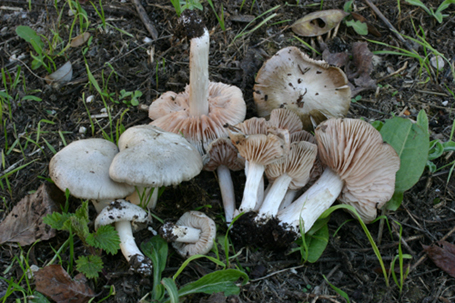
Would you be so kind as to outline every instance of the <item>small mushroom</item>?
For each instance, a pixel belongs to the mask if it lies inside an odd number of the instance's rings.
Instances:
[[[144,256],[137,246],[134,239],[133,232],[140,229],[140,223],[146,223],[148,220],[148,213],[140,207],[130,203],[122,199],[117,200],[112,202],[99,213],[95,221],[95,227],[96,231],[100,226],[114,224],[120,239],[120,248],[127,261],[131,264],[135,271],[144,275],[151,275],[152,271],[152,265],[150,260]]]
[[[347,77],[341,69],[330,65],[325,62],[312,59],[295,47],[287,47],[279,51],[262,66],[256,77],[256,83],[254,87],[254,100],[256,104],[259,116],[266,117],[270,115],[272,110],[278,108],[286,108],[296,113],[302,121],[304,129],[310,131],[319,123],[331,117],[342,117],[347,113],[351,100],[351,91],[348,85]]]
[[[167,222],[160,228],[159,232],[162,237],[169,242],[172,242],[172,244],[175,249],[181,256],[186,258],[198,254],[206,254],[211,250],[216,234],[216,226],[213,220],[203,213],[198,211],[189,211],[184,214],[175,224],[171,222]]]

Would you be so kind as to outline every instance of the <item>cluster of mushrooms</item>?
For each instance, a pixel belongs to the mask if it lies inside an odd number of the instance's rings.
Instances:
[[[149,106],[150,124],[131,127],[120,136],[118,145],[103,139],[86,139],[73,142],[57,153],[50,161],[50,176],[57,186],[78,198],[92,200],[98,213],[94,227],[114,223],[121,240],[120,249],[134,270],[145,275],[151,275],[151,263],[136,246],[132,232],[144,226],[150,219],[149,212],[155,208],[160,187],[175,185],[193,178],[203,169],[217,172],[227,222],[228,226],[238,214],[245,213],[234,225],[231,232],[236,233],[246,224],[253,227],[241,231],[250,234],[250,243],[279,242],[281,238],[287,242],[299,236],[299,222],[304,221],[304,230],[308,231],[317,219],[336,199],[354,206],[366,223],[376,218],[376,211],[393,195],[396,172],[399,168],[399,158],[391,146],[383,142],[380,133],[363,120],[341,118],[349,111],[350,91],[345,74],[338,68],[311,59],[294,47],[282,49],[265,63],[257,75],[254,91],[254,98],[260,116],[245,120],[246,107],[240,88],[220,83],[210,82],[208,77],[209,33],[194,11],[185,11],[180,20],[190,40],[190,79],[185,91],[180,93],[166,92]],[[160,229],[160,233],[183,257],[210,252],[216,233],[215,223],[201,211],[186,212],[176,223],[166,222]],[[230,171],[245,169],[246,181],[242,202],[237,209]]]

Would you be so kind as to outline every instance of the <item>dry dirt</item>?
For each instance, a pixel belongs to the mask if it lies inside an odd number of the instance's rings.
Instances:
[[[429,245],[449,234],[446,240],[453,243],[455,236],[451,234],[455,220],[455,176],[448,180],[448,168],[432,175],[425,171],[418,183],[405,194],[402,206],[398,211],[387,213],[389,221],[395,220],[403,226],[404,252],[414,257],[404,262],[412,269],[404,284],[402,294],[392,280],[390,287],[386,287],[378,262],[360,225],[353,220],[343,224],[351,216],[338,211],[332,215],[329,226],[331,236],[326,250],[319,261],[313,264],[301,264],[300,255],[271,252],[260,247],[235,247],[240,253],[236,261],[248,272],[251,280],[237,296],[227,298],[227,302],[340,302],[344,301],[324,280],[323,275],[334,285],[348,294],[352,302],[455,302],[455,280],[425,257],[421,244]],[[2,152],[0,222],[21,198],[37,189],[48,177],[48,163],[53,154],[50,147],[58,151],[63,147],[62,136],[67,143],[83,138],[102,137],[102,129],[110,132],[107,118],[95,119],[93,133],[87,110],[92,116],[102,113],[104,104],[88,81],[84,59],[79,48],[70,48],[55,60],[57,67],[71,59],[73,66],[73,81],[61,86],[49,86],[43,79],[46,74],[44,68],[31,71],[30,45],[16,35],[15,30],[18,25],[28,25],[49,39],[56,30],[66,45],[73,18],[67,15],[67,6],[59,17],[53,1],[39,0],[29,2],[24,0],[2,0],[0,10],[0,58],[2,67],[14,75],[20,65],[24,83],[10,93],[20,97],[11,103],[12,119],[4,111],[1,127],[0,145]],[[160,38],[151,42],[143,42],[150,35],[139,18],[133,3],[107,0],[103,3],[107,22],[112,25],[107,32],[100,30],[101,20],[89,3],[83,4],[89,17],[92,42],[85,57],[91,71],[99,83],[108,80],[107,90],[117,98],[121,89],[142,91],[141,104],[148,105],[162,93],[169,90],[182,91],[188,80],[188,41],[173,37],[177,17],[170,1],[141,1]],[[223,1],[227,31],[222,31],[210,6],[204,1],[204,11],[199,11],[211,33],[210,66],[210,79],[238,86],[242,89],[248,109],[247,118],[256,116],[253,95],[254,76],[264,61],[281,48],[293,45],[304,49],[287,25],[308,13],[319,10],[319,3],[312,1],[274,1],[247,0],[240,12],[241,0]],[[442,72],[432,74],[430,80],[425,70],[420,74],[417,60],[402,56],[382,55],[370,75],[377,80],[401,69],[407,61],[407,67],[396,75],[381,80],[381,89],[361,91],[362,99],[351,106],[348,117],[382,121],[397,114],[414,119],[423,108],[429,116],[431,139],[448,140],[454,117],[455,102],[445,86],[455,91],[454,80],[447,65]],[[156,215],[163,219],[176,219],[187,210],[200,209],[216,220],[221,234],[225,233],[219,188],[213,172],[202,172],[199,176],[174,188],[167,188],[158,204]],[[381,0],[374,2],[387,19],[403,34],[416,38],[414,27],[422,26],[427,41],[454,64],[455,32],[454,5],[447,10],[450,15],[441,24],[420,8],[401,2],[401,15],[394,0]],[[89,283],[101,299],[107,295],[106,285],[114,285],[117,293],[109,302],[136,302],[150,291],[151,281],[126,272],[127,264],[119,253],[115,256],[102,255],[106,265],[101,277]],[[342,23],[336,41],[328,43],[334,50],[350,49],[353,42],[375,40],[406,49],[364,1],[354,1],[355,10],[366,18],[382,36],[360,36]],[[55,238],[22,248],[29,252],[30,265],[43,266],[67,238],[67,233],[59,232]],[[110,103],[114,125],[123,124],[125,128],[150,122],[147,114],[139,108],[121,103]],[[273,20],[233,42],[233,38],[248,24],[241,21],[265,12],[276,5],[280,5]],[[195,261],[186,269],[177,282],[182,285],[214,270],[212,262]],[[398,237],[386,230],[383,234],[379,249],[387,266],[397,253]],[[15,244],[5,244],[0,247],[0,272],[4,272],[21,249]],[[245,177],[243,172],[234,172],[237,202],[241,200]],[[171,276],[183,260],[172,252],[164,276]],[[224,298],[203,295],[184,298],[186,302],[225,302]],[[15,262],[5,278],[21,277],[22,271]],[[323,1],[323,9],[342,8],[343,2]],[[454,160],[454,155],[446,155],[434,163],[439,167]],[[38,96],[42,101],[20,100],[29,93]],[[373,236],[377,237],[379,222],[368,226]],[[29,165],[5,178],[4,173],[25,164]],[[384,46],[368,42],[371,51],[384,50]],[[96,98],[85,107],[82,98],[93,94]],[[136,236],[139,243],[151,235],[143,231]],[[84,247],[76,241],[76,254],[84,254]],[[411,46],[424,56],[424,49],[411,41]],[[424,1],[435,10],[439,1]],[[72,199],[72,212],[79,204],[78,199]],[[41,150],[30,140],[37,140],[38,130]],[[0,294],[6,287],[6,283],[0,279]],[[68,251],[61,254],[64,263],[68,256]],[[116,28],[129,32],[131,36],[121,33]],[[23,55],[21,61],[9,60]],[[81,127],[87,128],[85,134],[80,132]],[[219,13],[220,2],[214,5]],[[96,214],[92,208],[91,219]]]

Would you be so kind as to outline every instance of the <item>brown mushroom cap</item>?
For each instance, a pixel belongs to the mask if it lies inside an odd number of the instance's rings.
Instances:
[[[191,116],[189,112],[189,86],[187,86],[184,92],[177,94],[173,92],[167,92],[162,95],[149,106],[149,117],[154,120],[151,124],[173,133],[181,134],[203,154],[209,143],[219,137],[227,137],[227,131],[223,126],[227,124],[232,125],[238,124],[244,120],[246,113],[246,107],[241,90],[239,88],[221,83],[210,82],[209,87],[209,111],[208,115],[196,116]]]
[[[381,208],[393,195],[395,187],[395,177],[400,165],[400,160],[394,148],[383,141],[380,133],[368,123],[359,119],[329,119],[318,126],[315,131],[318,147],[319,156],[322,162],[338,174],[345,184],[338,200],[355,207],[365,222],[371,222],[376,216],[376,210]]]
[[[330,65],[323,61],[317,61],[310,58],[295,47],[287,47],[279,51],[262,66],[257,75],[254,90],[254,100],[257,106],[259,116],[266,117],[270,115],[272,110],[276,108],[287,108],[296,113],[302,121],[304,130],[313,130],[313,123],[318,124],[329,117],[343,117],[348,111],[351,98],[351,91],[348,85],[347,77],[341,69]]]
[[[189,243],[173,242],[172,244],[175,249],[181,256],[185,257],[189,257],[198,254],[204,254],[208,253],[211,249],[216,235],[216,226],[213,220],[203,213],[198,211],[188,211],[174,224],[180,226],[187,226],[201,230],[199,241],[195,243]]]
[[[280,109],[275,109],[271,111],[270,118],[268,122],[269,125],[282,129],[287,129],[290,135],[297,132],[302,131],[303,125],[298,115],[292,111],[288,109],[284,108],[278,108]]]
[[[228,138],[218,138],[210,143],[207,150],[207,154],[203,158],[204,168],[202,169],[209,171],[213,171],[217,169],[220,165],[225,165],[229,170],[236,171],[243,169],[245,166],[245,160],[239,156],[237,149],[236,149]]]

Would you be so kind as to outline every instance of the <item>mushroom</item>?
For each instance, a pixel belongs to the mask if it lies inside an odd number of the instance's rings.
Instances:
[[[302,121],[304,130],[310,130],[325,119],[333,117],[343,117],[348,111],[351,98],[351,91],[348,85],[347,77],[341,69],[330,65],[325,62],[312,59],[295,47],[287,47],[279,51],[262,66],[256,77],[256,83],[254,87],[254,100],[256,104],[259,116],[264,117],[269,116],[272,110],[278,108],[287,108],[296,113]]]
[[[156,189],[163,186],[175,185],[191,179],[200,173],[202,169],[202,157],[193,145],[180,135],[165,131],[153,125],[139,125],[128,129],[119,137],[119,147],[120,151],[113,159],[109,169],[109,175],[113,180],[139,187],[139,193],[145,188],[155,188],[154,192],[158,192]],[[135,204],[139,204],[139,196],[134,194],[126,198]],[[149,203],[148,208],[155,209],[156,199],[152,199]]]
[[[139,273],[146,275],[151,275],[152,264],[150,260],[144,256],[137,246],[134,239],[133,232],[141,229],[139,223],[147,223],[148,219],[148,213],[140,207],[130,203],[122,199],[119,199],[112,202],[99,213],[95,221],[95,227],[96,231],[100,226],[115,224],[115,227],[119,234],[120,242],[120,248],[124,256],[134,270]]]
[[[53,156],[49,165],[49,173],[51,178],[60,189],[64,191],[68,189],[73,196],[82,199],[90,199],[93,203],[98,214],[115,199],[122,198],[130,194],[134,191],[134,187],[130,185],[113,181],[109,176],[109,167],[113,159],[118,153],[118,149],[115,144],[107,140],[95,138],[75,141],[68,145]],[[145,257],[140,260],[136,260],[143,264],[137,267],[143,275],[151,275],[151,265]],[[122,243],[128,240],[121,238],[132,228],[127,226],[130,223],[124,223],[115,227]],[[133,241],[130,246],[135,246],[135,250],[140,251]],[[125,256],[129,262],[131,256]]]
[[[264,222],[271,218],[276,216],[280,205],[288,189],[289,188],[295,190],[303,187],[308,181],[310,177],[310,172],[313,166],[316,157],[317,151],[316,145],[305,141],[294,143],[292,143],[290,147],[290,151],[282,161],[272,163],[266,166],[265,171],[267,177],[269,181],[273,182],[260,208],[257,216],[255,219],[256,222]]]
[[[206,254],[211,250],[216,234],[216,226],[213,220],[203,213],[198,211],[190,211],[183,214],[183,215],[175,224],[171,222],[167,222],[160,228],[159,232],[162,237],[169,242],[171,242],[176,251],[183,257],[189,257],[198,254]]]
[[[230,171],[231,170],[235,171],[243,169],[245,165],[245,160],[239,156],[237,151],[228,138],[220,138],[211,142],[208,147],[207,154],[203,156],[204,170],[211,171],[217,170],[218,182],[220,187],[224,209],[226,221],[229,225],[233,218],[236,205],[235,204],[234,187],[231,176]]]
[[[327,167],[316,183],[288,207],[279,212],[277,217],[281,225],[285,230],[298,233],[299,229],[299,218],[304,221],[304,232],[309,231],[313,224],[326,209],[337,199],[342,202],[354,206],[364,222],[369,223],[376,217],[376,212],[394,195],[395,177],[400,165],[399,157],[393,147],[383,141],[380,133],[372,126],[363,120],[355,119],[329,119],[318,126],[315,131],[320,159]]]
[[[182,14],[181,21],[190,40],[190,75],[189,83],[183,93],[165,92],[149,106],[149,117],[153,120],[152,124],[170,132],[180,133],[191,143],[196,146],[199,152],[203,155],[209,143],[219,137],[227,137],[228,133],[224,127],[225,124],[234,125],[244,120],[246,113],[246,107],[241,90],[236,87],[221,83],[209,82],[208,72],[209,34],[201,19],[192,10],[185,10]]]

